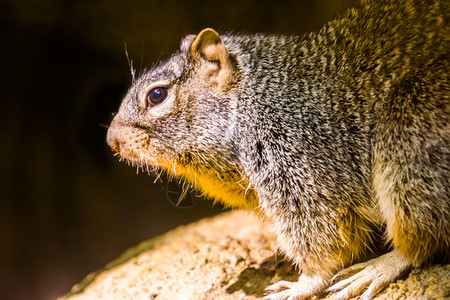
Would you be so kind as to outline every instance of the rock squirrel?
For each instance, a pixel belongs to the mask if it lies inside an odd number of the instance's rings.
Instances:
[[[192,183],[206,195],[222,202],[227,206],[256,209],[274,228],[280,250],[302,270],[298,282],[282,281],[268,287],[267,299],[303,299],[325,291],[337,292],[336,299],[348,299],[362,294],[361,299],[370,299],[381,289],[410,270],[439,257],[448,259],[450,252],[450,156],[449,59],[450,39],[448,2],[412,0],[372,1],[362,0],[316,32],[301,36],[254,34],[219,34],[211,28],[183,38],[179,52],[147,71],[134,81],[108,131],[107,143],[122,157],[138,167],[155,167]],[[385,242],[390,248],[387,253],[374,257],[373,249]]]

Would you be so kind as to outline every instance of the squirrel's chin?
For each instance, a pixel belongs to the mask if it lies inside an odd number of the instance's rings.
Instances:
[[[162,168],[164,164],[160,159],[157,159],[148,155],[146,155],[142,152],[139,152],[131,150],[121,149],[121,151],[114,154],[114,156],[119,157],[119,160],[127,162],[128,164],[132,166],[143,167],[150,167],[154,168],[155,167]]]

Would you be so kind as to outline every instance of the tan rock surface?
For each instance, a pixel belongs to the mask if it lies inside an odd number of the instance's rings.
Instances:
[[[267,226],[262,224],[255,215],[246,211],[232,211],[179,228],[143,243],[127,251],[120,257],[98,272],[90,275],[83,281],[73,287],[71,292],[63,298],[73,300],[96,299],[260,299],[263,295],[265,286],[280,279],[295,280],[296,274],[285,267],[272,272],[266,268],[259,268],[262,262],[272,256],[275,251],[274,237]],[[413,270],[407,278],[392,284],[379,295],[376,299],[445,299],[450,297],[450,265],[442,266],[435,265],[424,269]]]

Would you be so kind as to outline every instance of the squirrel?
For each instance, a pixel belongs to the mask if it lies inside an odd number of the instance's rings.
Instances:
[[[383,288],[416,267],[441,259],[448,259],[450,252],[450,172],[449,5],[448,1],[402,0],[383,1],[361,0],[316,31],[305,35],[243,34],[220,34],[209,28],[184,38],[178,51],[169,58],[142,73],[132,84],[108,130],[107,143],[120,156],[138,167],[156,168],[190,182],[206,195],[231,207],[254,209],[272,226],[281,252],[299,268],[301,273],[297,282],[280,281],[267,288],[266,299],[303,299],[325,292],[335,292],[335,299],[347,299],[361,295],[361,299],[371,299]],[[373,254],[379,244],[388,244],[389,249],[382,254]]]

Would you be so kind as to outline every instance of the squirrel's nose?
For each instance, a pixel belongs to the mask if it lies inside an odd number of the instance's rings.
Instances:
[[[117,126],[115,126],[115,122],[113,121],[110,126],[107,133],[107,138],[106,136],[107,143],[110,147],[112,149],[117,153],[120,153],[120,144],[118,139],[117,138]]]

